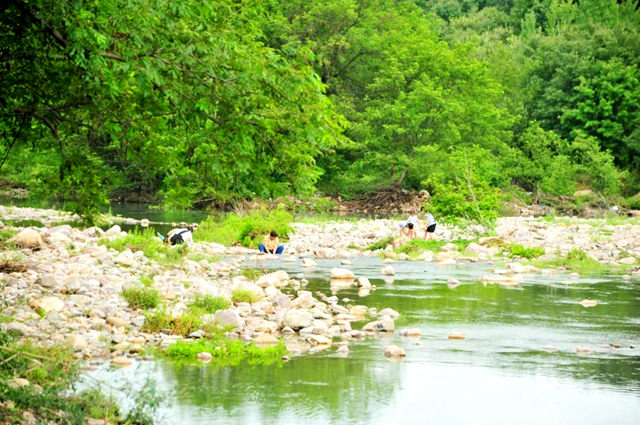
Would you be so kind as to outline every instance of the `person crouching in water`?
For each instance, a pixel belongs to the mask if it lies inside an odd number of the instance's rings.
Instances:
[[[188,226],[185,228],[175,228],[168,232],[165,242],[171,245],[183,244],[190,245],[194,242],[193,238],[194,226]]]
[[[282,254],[284,250],[284,245],[279,245],[278,236],[277,231],[271,231],[270,234],[265,236],[263,243],[260,243],[258,247],[261,253],[276,254]]]

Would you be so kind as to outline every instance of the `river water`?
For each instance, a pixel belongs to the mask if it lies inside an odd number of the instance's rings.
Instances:
[[[263,366],[216,367],[212,365],[190,365],[159,360],[137,363],[125,369],[113,369],[106,366],[87,374],[91,382],[97,378],[105,388],[129,388],[135,391],[151,378],[163,400],[158,412],[158,423],[182,424],[336,424],[488,424],[637,424],[640,420],[640,281],[618,277],[573,278],[565,274],[529,275],[518,288],[480,282],[481,276],[492,269],[491,264],[465,263],[449,269],[427,262],[395,262],[395,279],[386,282],[380,274],[383,264],[379,258],[354,259],[351,268],[357,277],[366,275],[377,288],[366,297],[359,297],[355,288],[338,291],[338,296],[369,307],[390,307],[403,314],[398,329],[417,326],[423,334],[419,340],[393,335],[351,342],[348,358],[339,356],[334,348],[294,357],[287,363]],[[261,266],[286,270],[293,275],[304,273],[310,284],[304,289],[331,294],[329,278],[331,267],[339,267],[339,260],[318,260],[318,267],[310,271],[295,263],[271,262]],[[383,347],[392,343],[403,347],[408,356],[401,363],[386,360]],[[467,339],[460,341],[448,340],[449,332],[463,332]],[[578,303],[585,298],[598,301],[597,307],[585,308]],[[578,355],[573,351],[577,346],[593,348],[592,354]],[[124,408],[131,404],[130,398],[115,390]],[[454,288],[446,283],[450,276],[462,282]],[[619,349],[603,348],[606,343],[619,345]]]

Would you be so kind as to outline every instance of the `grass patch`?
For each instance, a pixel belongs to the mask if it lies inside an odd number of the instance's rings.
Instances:
[[[11,250],[15,249],[15,245],[16,244],[7,242],[10,239],[17,234],[17,230],[11,229],[6,228],[4,229],[0,229],[0,251],[5,250]]]
[[[242,268],[241,272],[240,272],[242,276],[245,276],[248,280],[253,281],[254,281],[260,278],[263,274],[263,270],[256,268],[250,268],[246,267],[248,268]]]
[[[159,305],[161,300],[159,292],[157,290],[149,288],[142,286],[144,287],[134,287],[123,290],[122,295],[126,300],[131,308],[138,309],[148,309],[155,308]]]
[[[141,276],[139,279],[140,283],[144,286],[148,288],[154,285],[154,274],[146,274],[148,275]]]
[[[142,231],[136,229],[125,237],[111,240],[107,238],[103,238],[98,241],[98,245],[104,245],[117,251],[122,252],[129,248],[132,252],[143,251],[146,257],[159,263],[177,264],[181,264],[188,252],[188,248],[186,245],[172,246],[165,244],[156,237],[153,229],[146,229]]]
[[[222,297],[218,297],[210,295],[196,295],[193,301],[190,305],[191,307],[199,309],[207,313],[212,314],[219,310],[224,310],[229,308],[231,304],[228,300]]]
[[[235,303],[240,303],[244,302],[253,303],[261,300],[262,298],[257,294],[250,290],[246,289],[235,289],[232,294],[232,301]]]
[[[381,239],[376,242],[365,248],[365,250],[370,251],[374,251],[382,249],[385,249],[387,246],[392,244],[394,239],[392,236],[390,236],[385,238]],[[357,246],[356,249],[358,249]]]
[[[514,244],[510,246],[510,251],[512,256],[517,256],[531,260],[545,254],[545,249],[540,247],[525,247],[519,244]]]
[[[534,262],[534,265],[539,268],[564,268],[575,272],[596,274],[609,273],[614,273],[623,272],[625,268],[620,266],[605,264],[599,262],[589,257],[586,252],[578,249],[573,249],[566,256],[550,260],[538,261]]]
[[[435,253],[441,250],[443,246],[449,243],[455,244],[461,252],[471,243],[478,241],[472,240],[453,240],[449,241],[431,240],[413,239],[408,242],[394,251],[399,254],[404,253],[414,257],[424,251],[432,251]]]
[[[290,225],[293,221],[293,216],[283,208],[279,207],[270,211],[263,207],[243,217],[235,214],[226,215],[220,222],[216,222],[214,217],[209,217],[201,223],[197,233],[200,240],[218,243],[228,246],[238,243],[244,246],[256,248],[260,242],[262,242],[265,235],[274,230],[278,233],[280,242],[287,241],[289,233],[294,233],[294,228]]]
[[[145,322],[141,329],[145,332],[160,332],[164,330],[169,330],[172,334],[177,335],[187,336],[191,333],[201,329],[205,326],[199,316],[194,311],[186,311],[179,317],[172,317],[164,308],[159,308],[154,311],[145,313]]]
[[[288,353],[282,339],[277,346],[264,348],[257,347],[253,344],[246,344],[238,340],[233,340],[219,336],[212,339],[207,339],[190,342],[178,341],[168,347],[165,352],[166,357],[195,361],[198,353],[207,352],[213,356],[212,362],[217,365],[238,365],[244,361],[252,365],[259,364],[270,364],[281,361],[281,357]]]

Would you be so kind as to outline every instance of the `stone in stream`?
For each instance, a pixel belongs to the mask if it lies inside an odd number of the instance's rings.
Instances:
[[[452,332],[448,335],[448,339],[453,340],[462,340],[466,339],[466,337],[463,333],[459,332]]]
[[[592,348],[584,346],[577,346],[579,347],[575,347],[574,352],[579,355],[585,355],[593,353],[594,350]]]
[[[317,263],[311,259],[305,258],[302,263],[301,266],[301,267],[305,268],[309,268],[317,266]]]
[[[397,360],[402,358],[406,356],[406,354],[404,350],[396,345],[392,345],[388,346],[384,347],[385,352],[385,356],[388,358]]]
[[[593,307],[597,305],[598,303],[594,300],[583,299],[580,303],[583,307]]]
[[[201,352],[197,354],[196,359],[201,362],[205,363],[210,362],[213,358],[213,356],[208,352]]]
[[[410,337],[419,337],[421,336],[421,332],[420,329],[416,328],[412,328],[408,329],[403,329],[400,333],[401,336]]]
[[[123,356],[117,356],[112,359],[112,364],[119,366],[128,366],[132,364],[133,362],[131,359]]]
[[[447,282],[447,284],[450,288],[454,288],[460,285],[460,281],[454,278],[449,278]]]
[[[341,345],[337,350],[337,353],[342,356],[347,356],[349,352],[349,348],[345,345]]]
[[[331,279],[351,279],[351,280],[355,279],[354,273],[351,270],[338,268],[333,268],[331,271]]]
[[[382,269],[381,274],[384,275],[390,276],[395,275],[395,271],[393,267],[391,266],[389,266]]]
[[[371,284],[368,278],[364,277],[360,277],[357,283],[358,287],[363,288],[371,288]]]

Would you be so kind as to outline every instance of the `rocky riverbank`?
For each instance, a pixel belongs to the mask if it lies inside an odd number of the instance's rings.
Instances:
[[[76,358],[96,362],[112,359],[114,363],[128,364],[152,346],[165,347],[178,340],[202,338],[204,331],[200,329],[183,336],[171,329],[143,333],[147,312],[130,306],[121,293],[128,288],[140,287],[142,279],[152,280],[148,285],[159,293],[167,314],[174,318],[185,315],[197,294],[231,299],[235,290],[242,289],[255,295],[256,303],[236,302],[229,308],[201,316],[203,323],[225,326],[231,336],[267,347],[282,339],[293,354],[336,346],[341,354],[348,354],[348,340],[394,331],[400,313],[389,309],[378,309],[343,301],[336,295],[306,291],[304,273],[320,259],[342,258],[343,268],[331,270],[332,285],[358,285],[362,297],[375,288],[368,279],[394,274],[393,261],[433,261],[444,267],[467,261],[495,261],[504,257],[505,261],[487,281],[510,284],[517,281],[520,273],[550,272],[508,257],[505,247],[514,244],[545,249],[541,259],[557,258],[577,249],[598,262],[626,268],[627,277],[639,274],[635,265],[640,257],[640,222],[608,223],[604,220],[559,219],[552,222],[530,218],[501,218],[493,236],[477,238],[473,230],[440,225],[435,235],[438,241],[468,240],[463,250],[453,243],[442,244],[438,250],[424,250],[413,256],[393,252],[392,248],[408,241],[398,240],[376,252],[365,249],[383,239],[398,236],[397,222],[389,220],[367,220],[313,224],[296,223],[282,260],[300,265],[300,273],[292,276],[281,270],[251,279],[241,273],[245,262],[264,264],[276,258],[242,247],[225,247],[215,243],[197,242],[189,247],[190,256],[180,263],[165,263],[147,257],[143,251],[109,249],[104,241],[114,241],[128,236],[117,225],[105,231],[95,227],[82,229],[56,224],[73,218],[57,211],[0,207],[0,220],[39,220],[47,225],[41,228],[10,228],[0,222],[0,231],[14,236],[0,250],[0,330],[18,333],[24,339],[49,344],[67,344],[74,348]],[[355,277],[349,269],[350,259],[362,256],[379,256],[384,253],[380,261],[380,275]],[[351,325],[355,321],[367,321],[362,330],[354,330]],[[402,356],[393,349],[388,349],[391,357]],[[416,330],[403,330],[411,336]]]

